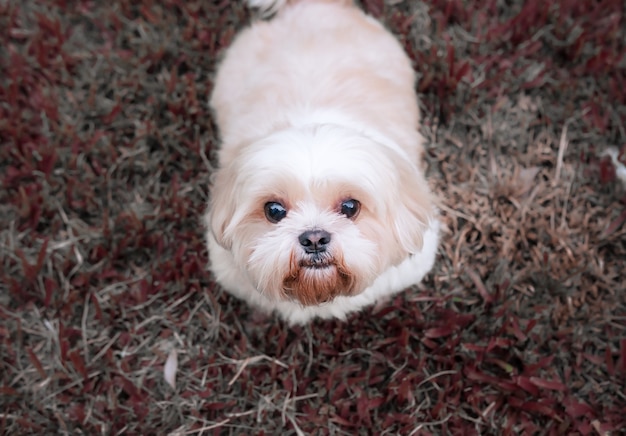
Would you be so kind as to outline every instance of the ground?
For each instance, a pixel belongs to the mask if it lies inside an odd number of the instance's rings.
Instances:
[[[200,219],[207,200],[217,135],[207,104],[217,60],[237,30],[252,18],[240,2],[208,0],[48,0],[0,0],[0,434],[416,434],[617,434],[626,428],[626,207],[625,194],[603,152],[610,147],[626,151],[626,19],[623,0],[489,0],[363,1],[361,6],[380,19],[398,36],[415,64],[432,189],[439,195],[444,231],[436,267],[425,283],[345,321],[320,321],[294,329],[273,318],[261,318],[217,287],[206,270],[207,256]]]

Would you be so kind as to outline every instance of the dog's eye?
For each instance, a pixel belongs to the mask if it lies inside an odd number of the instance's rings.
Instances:
[[[283,219],[286,216],[287,212],[286,208],[280,203],[276,202],[267,202],[264,207],[265,215],[268,221],[272,223],[277,223]]]
[[[350,199],[342,202],[340,208],[341,214],[345,215],[348,218],[354,218],[359,212],[361,207],[360,202],[354,199]]]

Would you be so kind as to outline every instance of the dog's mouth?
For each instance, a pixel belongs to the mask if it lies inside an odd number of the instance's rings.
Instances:
[[[326,256],[314,255],[316,256],[310,256],[309,258],[303,259],[298,263],[301,268],[316,269],[324,269],[333,267],[334,263],[330,257]]]

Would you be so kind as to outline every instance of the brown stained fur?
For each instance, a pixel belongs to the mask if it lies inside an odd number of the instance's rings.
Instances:
[[[317,270],[307,266],[292,253],[290,260],[290,268],[283,281],[283,290],[286,296],[297,300],[304,306],[312,306],[332,301],[336,297],[342,295],[348,296],[354,293],[356,282],[355,277],[345,265],[342,259],[338,259],[334,258],[326,269],[332,269],[332,272]]]

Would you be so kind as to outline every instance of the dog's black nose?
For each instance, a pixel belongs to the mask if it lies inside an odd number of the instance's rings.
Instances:
[[[311,254],[324,252],[331,240],[331,235],[327,231],[321,230],[312,230],[302,233],[299,237],[299,241],[301,245],[304,249],[306,253]]]

